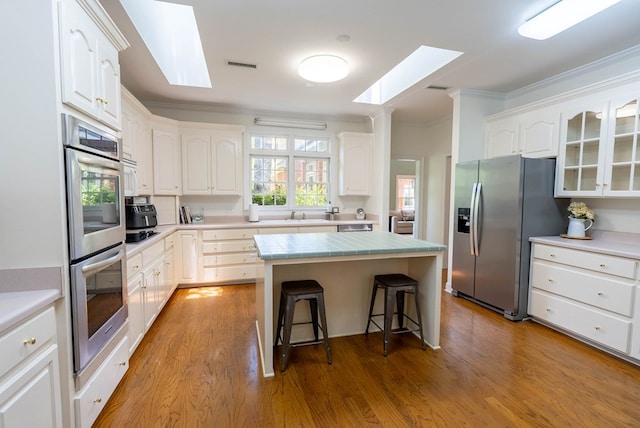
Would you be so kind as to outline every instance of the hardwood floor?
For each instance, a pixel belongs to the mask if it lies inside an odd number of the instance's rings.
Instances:
[[[327,365],[324,350],[319,346],[294,348],[287,371],[270,378],[262,378],[255,330],[254,285],[207,287],[177,290],[131,359],[129,370],[94,426],[99,427],[500,427],[640,427],[640,368],[599,351],[530,321],[514,323],[484,308],[443,292],[441,349],[421,351],[418,339],[409,335],[392,336],[388,357],[383,357],[381,333],[331,339],[333,365]]]

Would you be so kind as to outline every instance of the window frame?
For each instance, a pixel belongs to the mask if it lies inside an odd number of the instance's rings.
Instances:
[[[326,173],[327,201],[331,200],[334,186],[333,179],[333,167],[338,164],[334,158],[334,149],[335,141],[331,133],[324,131],[306,130],[274,127],[267,130],[260,128],[250,128],[245,134],[244,149],[244,161],[245,169],[244,180],[245,208],[252,204],[252,179],[251,158],[256,157],[278,157],[287,158],[287,203],[283,205],[260,205],[260,209],[271,212],[299,210],[310,211],[325,211],[327,206],[296,206],[295,161],[303,159],[316,160],[326,160],[328,164]],[[282,137],[287,139],[287,150],[279,150],[251,149],[251,139],[256,136],[271,137]],[[295,151],[295,140],[301,138],[306,139],[327,140],[327,152],[317,152]]]

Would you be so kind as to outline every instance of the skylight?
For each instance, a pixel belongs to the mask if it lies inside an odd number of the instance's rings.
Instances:
[[[422,45],[392,69],[354,100],[354,102],[382,105],[408,88],[436,71],[463,54],[462,52],[426,46]]]
[[[157,64],[170,84],[175,85],[211,88],[211,83],[192,6],[169,3],[165,1],[147,0],[119,0],[124,8]]]

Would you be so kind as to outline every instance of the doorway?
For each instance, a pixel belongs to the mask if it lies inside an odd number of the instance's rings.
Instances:
[[[392,159],[390,163],[389,204],[390,211],[397,211],[414,212],[413,237],[418,238],[421,236],[422,222],[420,217],[421,209],[421,182],[420,161],[413,159]]]

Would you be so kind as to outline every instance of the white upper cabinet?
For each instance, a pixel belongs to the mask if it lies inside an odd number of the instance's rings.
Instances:
[[[371,194],[371,178],[373,139],[373,135],[368,133],[345,132],[338,134],[339,146],[339,196],[367,196]]]
[[[605,195],[614,196],[624,196],[635,197],[640,196],[640,145],[638,141],[640,134],[639,111],[640,93],[634,98],[626,97],[612,101],[610,106],[609,115],[608,140],[604,175],[607,186],[603,189]]]
[[[202,195],[240,195],[242,191],[242,159],[241,144],[243,131],[242,127],[233,127],[229,126],[224,129],[205,129],[183,128],[182,135],[182,168],[183,194]]]
[[[628,94],[606,100],[601,96],[577,100],[562,114],[561,144],[556,176],[556,196],[583,197],[640,197],[640,154],[638,150],[639,123],[638,110],[640,90],[622,91]]]
[[[116,38],[106,36],[98,25],[79,3],[74,0],[65,0],[60,3],[62,71],[62,98],[63,102],[116,129],[120,129],[121,100],[120,95],[120,71],[118,59],[118,51],[127,47],[126,42],[119,33]]]
[[[159,195],[177,195],[181,194],[181,184],[180,147],[177,130],[157,129],[153,129],[153,172],[154,194]]]
[[[560,115],[555,108],[542,108],[540,109],[488,120],[486,126],[486,157],[491,158],[510,155],[520,154],[525,157],[538,158],[558,156],[559,124]]]
[[[491,158],[510,155],[518,153],[518,124],[517,117],[513,116],[500,119],[488,121],[486,125],[486,157]]]

